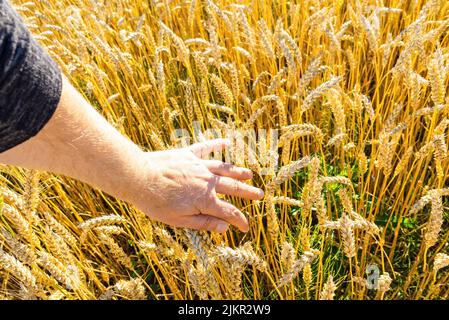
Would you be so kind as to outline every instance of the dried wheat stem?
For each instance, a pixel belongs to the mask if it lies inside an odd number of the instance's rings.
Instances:
[[[19,280],[21,283],[31,290],[36,291],[38,290],[36,282],[36,279],[28,268],[25,266],[18,260],[11,255],[7,253],[2,249],[0,247],[0,269],[4,269]]]
[[[102,243],[106,245],[108,247],[109,251],[116,260],[121,264],[128,269],[133,269],[133,265],[131,260],[130,258],[119,245],[114,239],[109,236],[102,233],[98,235],[98,237]]]
[[[5,216],[8,220],[12,222],[17,231],[20,236],[33,246],[38,245],[39,241],[38,237],[34,233],[29,222],[21,215],[17,209],[13,207],[8,204],[4,203],[1,209],[1,214]]]
[[[143,284],[145,282],[139,278],[135,278],[131,280],[119,280],[113,287],[114,294],[128,300],[145,300],[147,297],[145,292],[145,288]]]
[[[293,162],[285,166],[281,167],[276,177],[271,180],[268,184],[266,188],[268,193],[274,191],[275,186],[279,185],[293,177],[296,172],[305,167],[310,163],[311,159],[309,156],[305,156],[299,160]]]
[[[87,232],[92,229],[98,227],[108,225],[112,225],[120,223],[125,223],[126,219],[120,216],[114,215],[104,215],[106,216],[95,217],[97,218],[92,218],[81,223],[77,226],[84,232]]]

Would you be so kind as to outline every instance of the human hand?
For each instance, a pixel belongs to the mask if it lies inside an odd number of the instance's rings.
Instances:
[[[239,167],[217,160],[209,160],[205,159],[210,153],[223,149],[229,140],[217,139],[195,144],[186,148],[164,151],[143,153],[140,168],[136,171],[138,179],[127,184],[122,184],[123,190],[120,197],[124,198],[135,205],[151,218],[173,226],[220,232],[225,232],[230,223],[246,233],[249,229],[248,222],[243,213],[233,205],[218,198],[217,194],[225,194],[254,200],[261,199],[264,194],[262,190],[241,182],[252,178],[252,172],[248,169]]]

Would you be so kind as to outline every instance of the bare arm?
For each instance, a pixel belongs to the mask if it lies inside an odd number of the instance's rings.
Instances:
[[[51,119],[36,136],[0,154],[0,163],[47,171],[69,176],[87,183],[136,206],[152,218],[175,226],[223,232],[227,229],[228,223],[233,224],[243,231],[248,231],[248,222],[242,213],[232,205],[218,198],[217,193],[232,195],[253,199],[260,199],[263,195],[263,191],[239,181],[252,178],[251,171],[213,160],[202,160],[199,155],[223,148],[225,144],[225,140],[215,140],[188,148],[157,152],[144,152],[136,145],[117,131],[64,79],[60,103]]]

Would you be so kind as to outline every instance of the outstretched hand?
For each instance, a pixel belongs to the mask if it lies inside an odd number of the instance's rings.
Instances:
[[[206,159],[211,152],[223,150],[229,141],[224,139],[218,139],[196,144],[186,148],[165,151],[144,153],[138,183],[128,190],[135,193],[122,195],[153,219],[178,227],[185,227],[195,229],[222,232],[226,231],[230,223],[246,233],[249,228],[247,219],[242,212],[233,205],[219,198],[217,194],[230,195],[254,200],[261,199],[264,194],[262,190],[241,182],[253,178],[250,170],[217,160],[210,160]]]

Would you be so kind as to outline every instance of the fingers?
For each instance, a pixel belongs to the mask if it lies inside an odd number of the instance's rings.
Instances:
[[[234,196],[240,197],[252,200],[259,200],[263,198],[264,194],[263,190],[246,184],[237,180],[228,177],[216,176],[215,192],[219,193]]]
[[[226,146],[230,144],[230,143],[229,139],[213,139],[215,140],[210,140],[203,142],[194,144],[188,147],[188,149],[192,152],[198,157],[204,159],[211,153],[215,151],[219,151],[223,150]]]
[[[235,226],[244,232],[247,232],[249,229],[248,221],[241,211],[231,204],[223,200],[216,198],[208,202],[206,209],[202,213],[225,221]]]
[[[202,215],[189,216],[189,217],[182,226],[192,229],[210,231],[214,232],[223,233],[227,231],[229,224],[226,222],[218,218],[212,216],[206,215],[200,214]]]
[[[204,160],[207,167],[213,174],[221,176],[225,176],[230,178],[242,180],[247,180],[252,178],[252,171],[248,169],[240,167],[227,163],[217,160]]]

